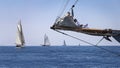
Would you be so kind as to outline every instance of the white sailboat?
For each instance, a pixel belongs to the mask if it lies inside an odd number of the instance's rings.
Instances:
[[[63,46],[66,46],[66,43],[64,39]]]
[[[24,47],[25,42],[23,32],[21,23],[21,19],[18,23],[17,28],[17,32],[16,43],[16,47]]]
[[[79,42],[79,46],[82,46],[80,44]]]
[[[45,33],[44,38],[44,42],[43,46],[50,46],[50,42],[48,37]]]

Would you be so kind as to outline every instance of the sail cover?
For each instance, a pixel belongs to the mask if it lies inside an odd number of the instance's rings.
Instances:
[[[55,26],[59,26],[70,27],[77,27],[72,16],[66,16],[62,18],[57,19],[59,20],[57,21]]]

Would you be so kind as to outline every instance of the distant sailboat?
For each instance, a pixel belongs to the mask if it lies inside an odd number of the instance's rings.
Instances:
[[[66,43],[64,39],[63,46],[66,46]]]
[[[21,20],[20,20],[17,26],[17,32],[16,43],[16,47],[24,47],[25,42],[23,32],[21,22]]]
[[[79,45],[80,47],[80,42]]]
[[[50,46],[50,42],[48,37],[45,33],[44,38],[44,45],[42,46]]]

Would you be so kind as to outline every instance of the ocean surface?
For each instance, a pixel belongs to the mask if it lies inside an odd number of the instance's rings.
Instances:
[[[120,46],[99,46],[101,47],[110,51],[110,52],[106,51],[96,47],[92,46],[50,46],[46,47],[40,46],[27,46],[24,48],[17,48],[13,46],[0,46],[0,68],[120,68]],[[111,51],[113,53],[110,53]]]

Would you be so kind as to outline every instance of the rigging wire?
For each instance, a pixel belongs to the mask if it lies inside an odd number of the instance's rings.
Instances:
[[[67,0],[61,12],[58,16],[60,17],[64,14],[63,13],[65,10],[70,0]]]
[[[114,55],[119,56],[120,56],[120,54],[116,54],[116,53],[107,49],[97,46],[98,43],[100,43],[100,41],[101,41],[105,38],[102,38],[96,45],[91,43],[78,38],[68,34],[60,31],[58,30],[54,30],[60,33],[73,38],[83,42],[93,46],[99,48],[108,52]]]
[[[95,45],[97,46],[104,38],[103,36],[102,39]]]
[[[61,12],[58,16],[61,17],[63,14],[67,6],[70,1],[71,0],[67,0]],[[74,8],[78,1],[79,0],[76,0],[74,4],[72,5],[71,9]]]
[[[72,7],[75,7],[76,3],[77,5],[78,0],[76,0],[74,4],[73,3]]]
[[[64,12],[70,0],[67,0],[63,7],[62,11],[59,13],[58,13],[56,18],[54,24],[60,19]]]

